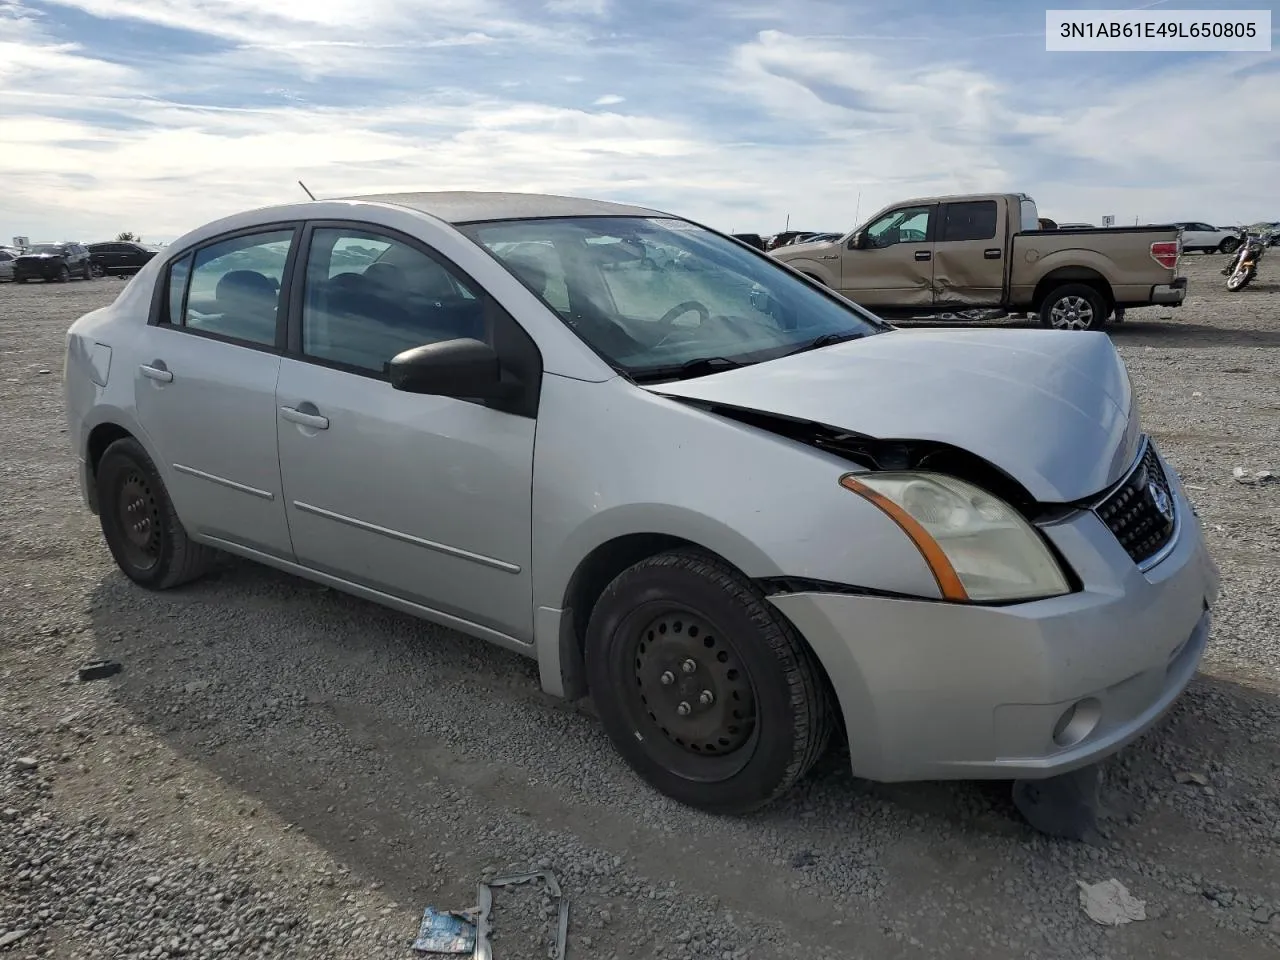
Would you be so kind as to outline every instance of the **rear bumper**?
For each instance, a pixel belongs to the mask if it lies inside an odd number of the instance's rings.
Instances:
[[[828,671],[845,718],[854,770],[858,776],[879,781],[1044,778],[1080,768],[1113,754],[1148,730],[1173,704],[1194,675],[1206,646],[1220,579],[1188,502],[1175,480],[1182,523],[1170,555],[1144,574],[1095,515],[1085,512],[1045,530],[1085,583],[1082,591],[1062,597],[999,608],[842,594],[796,593],[769,598],[803,634]]]
[[[1170,284],[1156,285],[1151,288],[1150,295],[1150,302],[1155,305],[1172,306],[1178,306],[1183,303],[1187,295],[1187,277],[1178,277]]]

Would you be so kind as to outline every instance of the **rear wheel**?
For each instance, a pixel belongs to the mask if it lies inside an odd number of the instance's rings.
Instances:
[[[178,517],[157,470],[142,446],[131,437],[112,442],[103,455],[96,472],[96,486],[101,526],[109,549],[121,570],[136,583],[153,590],[167,589],[199,577],[207,567],[212,551],[190,540]]]
[[[1044,301],[1039,312],[1041,324],[1052,329],[1069,330],[1097,330],[1102,328],[1111,310],[1099,292],[1086,284],[1070,283],[1054,289]]]
[[[1229,237],[1224,239],[1218,248],[1221,253],[1230,255],[1235,252],[1240,245],[1241,241],[1237,238],[1233,238]]]
[[[86,281],[93,279],[93,269],[91,264],[87,260],[83,265],[81,273],[81,278]]]
[[[642,779],[677,801],[706,810],[725,813],[744,812],[760,807],[787,791],[810,770],[830,740],[832,718],[819,666],[795,630],[747,579],[715,557],[691,550],[657,554],[624,571],[607,587],[592,612],[588,626],[586,661],[588,683],[601,719],[616,748]]]

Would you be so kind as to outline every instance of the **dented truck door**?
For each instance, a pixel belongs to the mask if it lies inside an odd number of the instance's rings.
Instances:
[[[1003,303],[1008,252],[1003,201],[993,197],[944,203],[940,205],[934,250],[933,288],[935,306],[998,307]]]
[[[898,207],[886,211],[856,233],[840,254],[840,292],[853,301],[873,309],[881,307],[896,308],[931,307],[933,303],[933,240],[938,207],[931,203]]]

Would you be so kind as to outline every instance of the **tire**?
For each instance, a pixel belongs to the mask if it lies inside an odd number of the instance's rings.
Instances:
[[[763,806],[786,792],[807,774],[831,740],[832,718],[827,689],[815,659],[791,624],[770,606],[758,589],[722,561],[696,550],[679,550],[650,557],[625,570],[604,590],[589,619],[585,654],[587,681],[604,726],[619,753],[639,776],[665,795],[687,805],[715,813],[743,813]]]
[[[93,269],[91,264],[86,261],[83,266],[81,278],[87,281],[93,279]]]
[[[190,540],[178,517],[157,470],[142,446],[132,438],[122,438],[109,445],[99,462],[95,479],[101,526],[108,546],[118,566],[135,583],[152,590],[165,590],[195,579],[204,573],[212,556],[212,550]],[[127,508],[123,502],[127,499],[134,501]]]
[[[1226,286],[1229,291],[1236,292],[1245,289],[1254,277],[1254,271],[1245,271],[1242,275],[1238,272],[1233,274],[1228,278]]]
[[[1039,309],[1039,317],[1042,325],[1054,329],[1080,331],[1102,329],[1111,310],[1098,290],[1085,284],[1069,283],[1053,289]]]
[[[1240,239],[1230,237],[1223,240],[1219,246],[1218,251],[1223,254],[1229,255],[1235,252],[1240,245]]]
[[[65,283],[70,280],[71,276],[69,268],[64,264],[58,268],[56,276],[56,281],[60,283]]]

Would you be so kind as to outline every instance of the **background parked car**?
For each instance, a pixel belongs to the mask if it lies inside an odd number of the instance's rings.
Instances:
[[[88,244],[94,268],[101,275],[114,275],[135,273],[159,252],[159,248],[151,245],[130,241],[113,241]]]
[[[1240,230],[1238,228],[1222,229],[1203,222],[1178,222],[1174,225],[1182,228],[1182,252],[1200,251],[1206,253],[1221,253],[1230,254],[1238,248],[1241,242]]]
[[[14,268],[13,263],[17,255],[16,253],[7,248],[0,248],[0,281],[12,281],[14,278]]]
[[[40,243],[32,246],[14,261],[14,278],[18,283],[33,279],[64,282],[73,278],[92,279],[91,254],[83,244],[72,242],[58,243]]]

